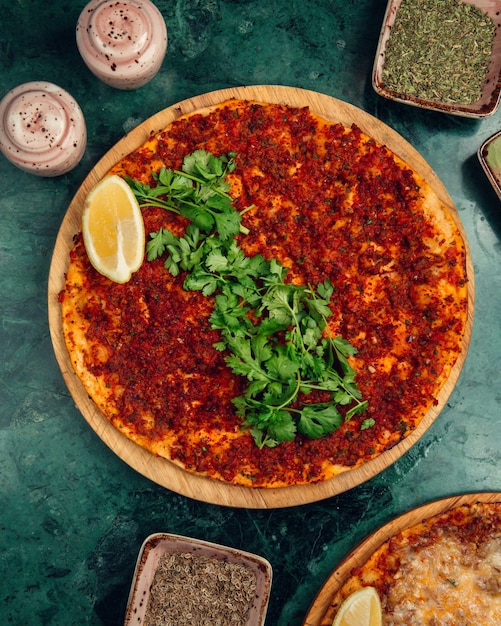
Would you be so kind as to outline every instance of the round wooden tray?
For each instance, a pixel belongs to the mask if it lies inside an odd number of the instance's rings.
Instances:
[[[363,565],[373,553],[387,540],[398,533],[419,523],[424,520],[462,505],[478,502],[501,502],[501,492],[483,492],[460,495],[438,500],[421,506],[403,514],[385,525],[372,534],[367,538],[347,556],[325,582],[313,603],[302,626],[332,626],[335,615],[335,611],[331,603],[335,595],[350,575],[353,568]]]
[[[73,370],[63,337],[60,305],[57,298],[63,287],[74,236],[81,228],[81,215],[84,199],[91,188],[122,158],[143,144],[152,134],[161,130],[181,115],[234,98],[309,107],[315,113],[328,120],[351,126],[354,122],[367,134],[388,147],[426,179],[457,222],[466,243],[466,237],[457,212],[445,188],[431,168],[413,147],[396,132],[369,114],[349,104],[316,92],[280,86],[255,86],[225,89],[190,98],[161,111],[138,126],[105,154],[88,175],[75,195],[64,218],[56,241],[50,269],[48,289],[48,308],[50,331],[55,352],[63,377],[74,400],[84,417],[100,438],[122,459],[140,473],[168,489],[198,500],[221,505],[249,508],[280,508],[319,501],[350,489],[370,479],[402,456],[425,432],[440,412],[454,387],[462,367],[470,339],[474,304],[473,272],[470,254],[467,249],[469,284],[469,313],[462,352],[439,396],[437,405],[430,410],[415,431],[399,444],[376,459],[357,469],[348,471],[324,483],[276,489],[250,488],[230,485],[188,473],[166,460],[156,457],[129,440],[111,425],[88,396]]]

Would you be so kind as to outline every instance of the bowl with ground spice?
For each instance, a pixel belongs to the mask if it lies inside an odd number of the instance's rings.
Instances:
[[[481,118],[491,115],[498,107],[501,91],[501,5],[497,0],[389,0],[384,18],[373,68],[372,84],[378,94],[394,101],[465,117]]]
[[[165,533],[157,533],[148,537],[142,545],[137,561],[125,616],[125,626],[186,626],[195,624],[199,626],[262,626],[265,620],[271,587],[272,571],[270,563],[263,557],[233,548],[201,540]]]

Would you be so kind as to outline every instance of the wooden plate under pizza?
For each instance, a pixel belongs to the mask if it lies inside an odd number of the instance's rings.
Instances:
[[[420,524],[438,516],[445,514],[460,507],[496,503],[498,507],[501,503],[501,492],[479,492],[454,496],[430,502],[401,515],[383,526],[369,536],[350,553],[346,557],[336,568],[324,583],[308,612],[303,626],[331,626],[339,608],[340,599],[335,597],[355,571],[365,565],[374,553],[389,540],[396,537],[401,533],[415,528],[419,532]],[[499,555],[499,529],[495,527],[494,531],[497,548],[493,548]],[[474,525],[476,532],[480,532],[481,525],[477,521]],[[427,598],[431,593],[429,589],[423,592],[423,597]],[[424,557],[420,558],[414,557],[415,561],[428,560]],[[450,581],[451,589],[456,581]],[[439,562],[438,554],[434,561]],[[412,583],[417,584],[415,576]],[[446,557],[443,562],[449,562]]]
[[[100,160],[86,178],[73,199],[64,218],[56,242],[50,270],[48,296],[49,322],[55,353],[66,384],[83,416],[101,439],[124,461],[147,478],[173,491],[201,501],[229,506],[252,508],[279,508],[314,502],[336,495],[368,480],[393,463],[418,441],[442,410],[458,379],[466,354],[471,334],[474,300],[473,269],[467,241],[460,219],[449,195],[435,173],[414,148],[396,132],[372,116],[349,104],[315,92],[279,86],[256,86],[225,89],[191,98],[165,109],[144,122],[121,140]],[[394,159],[417,176],[433,200],[428,211],[433,216],[435,210],[448,219],[448,227],[461,242],[461,264],[464,268],[458,289],[462,293],[459,338],[440,387],[432,397],[426,398],[427,408],[416,427],[390,444],[376,456],[360,464],[351,462],[320,480],[280,483],[275,480],[263,486],[252,485],[252,477],[246,481],[216,479],[199,471],[193,471],[138,444],[124,435],[111,423],[90,397],[80,379],[75,373],[65,342],[61,309],[61,294],[64,290],[70,255],[81,227],[81,219],[84,200],[91,188],[114,168],[118,172],[131,153],[137,153],[165,128],[173,128],[188,118],[188,136],[190,120],[209,119],[207,111],[222,111],[225,102],[243,102],[245,110],[253,108],[247,103],[256,103],[275,108],[288,107],[285,112],[302,119],[311,115],[326,125],[320,128],[344,128],[350,138],[363,136],[378,160]],[[363,228],[378,226],[368,218]],[[443,352],[446,362],[448,344],[444,342]],[[453,273],[455,264],[444,260]],[[413,342],[412,331],[404,341]],[[302,472],[303,460],[295,465]],[[423,293],[417,285],[415,293]],[[295,220],[302,221],[299,213]],[[456,294],[448,294],[453,300]]]

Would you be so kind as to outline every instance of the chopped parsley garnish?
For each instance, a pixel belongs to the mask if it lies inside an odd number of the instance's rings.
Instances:
[[[178,237],[165,228],[151,234],[146,248],[149,262],[165,255],[165,266],[174,277],[185,271],[184,290],[200,290],[206,296],[214,296],[214,309],[210,317],[211,327],[220,331],[221,339],[213,347],[225,353],[225,361],[232,372],[247,379],[248,384],[244,394],[233,399],[237,414],[260,448],[293,440],[298,433],[314,440],[337,430],[342,423],[363,412],[367,406],[355,382],[355,372],[347,359],[357,350],[343,338],[330,336],[327,321],[332,314],[329,303],[334,290],[329,278],[315,287],[286,282],[287,269],[276,259],[267,260],[261,255],[247,256],[234,239],[239,232],[249,232],[241,225],[241,215],[233,206],[226,177],[236,166],[233,153],[218,157],[199,149],[184,159],[182,170],[162,169],[156,177],[157,185],[152,187],[127,178],[141,206],[159,206],[182,215],[191,221],[183,237]],[[328,402],[308,403],[303,398],[314,391],[327,392]],[[373,426],[373,419],[362,422],[362,429]],[[346,408],[344,415],[338,410],[341,406]]]

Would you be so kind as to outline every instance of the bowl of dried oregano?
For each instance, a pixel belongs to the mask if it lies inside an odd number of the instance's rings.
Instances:
[[[401,103],[461,116],[479,118],[493,114],[499,103],[501,91],[501,19],[499,1],[490,0],[389,0],[383,22],[374,64],[372,81],[374,89],[379,95]]]

